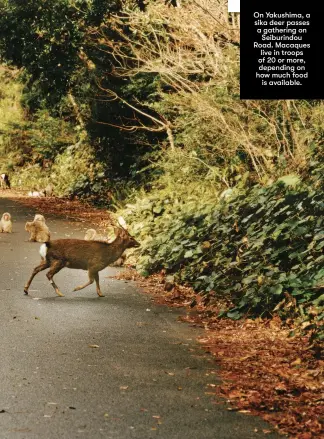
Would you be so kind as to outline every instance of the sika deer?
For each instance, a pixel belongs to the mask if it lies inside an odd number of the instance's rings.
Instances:
[[[50,268],[46,275],[53,287],[57,295],[62,296],[63,295],[53,280],[53,276],[65,267],[73,269],[88,270],[89,280],[86,284],[77,287],[72,291],[78,291],[90,285],[95,281],[98,296],[103,297],[100,289],[99,280],[99,272],[118,259],[127,248],[138,247],[141,245],[122,227],[118,227],[116,231],[116,238],[112,243],[108,243],[96,241],[88,241],[76,239],[61,239],[48,242],[41,245],[40,250],[40,254],[42,258],[41,264],[35,267],[30,278],[24,288],[24,293],[28,295],[28,290],[35,275],[41,271]]]
[[[87,229],[84,238],[84,240],[89,241],[97,241],[109,243],[114,242],[112,241],[116,238],[111,236],[111,233],[107,232],[106,231],[106,236],[103,236],[97,233],[98,232],[94,229]],[[112,265],[113,266],[117,267],[123,265],[126,258],[127,257],[123,254],[122,256],[115,261]]]

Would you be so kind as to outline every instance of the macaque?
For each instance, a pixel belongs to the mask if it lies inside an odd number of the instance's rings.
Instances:
[[[27,222],[25,225],[25,230],[29,232],[30,236],[29,241],[34,242],[46,242],[50,241],[50,232],[46,224],[45,225],[45,220],[44,216],[40,214],[36,214],[33,221],[31,222]]]
[[[41,191],[29,191],[28,194],[29,197],[33,197],[37,198],[44,197],[45,195],[45,193]]]
[[[108,242],[104,239],[99,239],[102,238],[97,233],[95,229],[88,229],[85,234],[84,239],[84,240],[89,241],[95,240],[97,241],[101,241]]]
[[[116,238],[115,232],[114,232],[113,228],[107,232],[107,236],[103,236],[97,233],[95,229],[87,229],[84,238],[84,240],[92,241],[99,241],[101,242],[112,243]]]
[[[45,188],[44,193],[46,197],[52,197],[54,188],[52,184],[50,182]]]
[[[109,230],[107,237],[97,234],[96,230],[94,229],[87,229],[84,238],[84,240],[91,241],[98,241],[102,242],[111,243],[115,240],[116,237],[112,235],[112,234]],[[110,265],[115,266],[119,266],[123,265],[125,258],[123,254],[119,259],[112,264]]]
[[[0,222],[0,232],[3,233],[12,233],[12,224],[11,217],[10,213],[7,212],[3,214],[1,219]]]
[[[0,174],[0,180],[1,188],[4,189],[10,189],[11,187],[9,178],[8,174],[4,173]]]

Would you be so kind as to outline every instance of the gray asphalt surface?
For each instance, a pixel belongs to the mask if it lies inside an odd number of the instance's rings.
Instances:
[[[117,270],[112,268],[102,270],[100,278],[104,298],[97,297],[94,284],[79,292],[71,293],[74,287],[87,279],[86,271],[63,269],[54,279],[66,297],[57,297],[43,271],[36,276],[31,286],[29,296],[23,295],[23,287],[32,270],[39,262],[39,244],[27,242],[28,234],[24,229],[25,222],[32,219],[36,212],[7,199],[0,199],[0,214],[8,210],[13,216],[13,234],[0,234],[0,301],[1,348],[0,367],[0,438],[11,439],[33,438],[140,439],[217,439],[280,438],[276,433],[265,434],[261,431],[270,427],[259,418],[228,411],[224,402],[209,394],[212,390],[211,384],[219,383],[214,360],[202,351],[195,340],[200,333],[186,324],[177,321],[179,311],[162,306],[153,305],[150,297],[139,292],[133,283],[108,279]],[[82,238],[87,225],[67,221],[45,214],[53,239],[68,237]]]

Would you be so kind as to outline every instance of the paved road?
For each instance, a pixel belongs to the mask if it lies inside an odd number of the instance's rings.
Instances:
[[[88,278],[85,271],[63,269],[55,278],[66,297],[62,298],[56,296],[43,271],[34,280],[28,297],[23,294],[23,287],[33,268],[39,261],[39,244],[27,242],[28,234],[24,230],[25,221],[32,219],[36,212],[6,199],[0,199],[0,214],[8,210],[13,216],[14,234],[0,234],[0,303],[1,352],[0,363],[0,438],[11,439],[33,438],[140,439],[221,439],[278,438],[275,434],[263,435],[262,430],[270,427],[258,418],[228,411],[224,405],[205,392],[210,392],[208,385],[218,383],[212,359],[205,355],[195,341],[197,331],[176,320],[179,312],[166,307],[153,305],[149,297],[139,292],[134,284],[106,278],[115,271],[109,268],[101,272],[102,290],[106,296],[98,299],[94,285],[72,294],[73,287]],[[83,237],[85,225],[80,223],[73,224],[51,216],[48,222],[53,237]]]

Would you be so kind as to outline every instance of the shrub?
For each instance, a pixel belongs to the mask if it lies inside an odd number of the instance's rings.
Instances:
[[[258,185],[233,194],[231,198],[219,200],[202,197],[186,201],[170,196],[161,201],[161,193],[137,200],[136,204],[128,205],[127,212],[135,232],[142,244],[138,267],[144,275],[163,269],[168,273],[175,273],[177,281],[191,286],[210,300],[218,296],[230,296],[236,307],[226,312],[230,318],[239,318],[246,314],[255,315],[269,315],[275,311],[286,316],[298,311],[298,306],[309,306],[317,301],[324,288],[324,230],[324,207],[323,184],[317,172],[313,172],[313,181],[306,186],[296,175],[287,176],[266,187]]]
[[[51,175],[52,181],[55,181],[55,188],[58,195],[66,196],[75,195],[88,197],[101,188],[94,185],[96,179],[104,177],[100,163],[97,163],[94,158],[94,153],[91,147],[83,144],[82,147],[70,147],[61,154],[57,156],[53,166]]]

